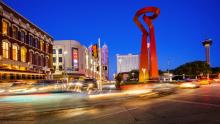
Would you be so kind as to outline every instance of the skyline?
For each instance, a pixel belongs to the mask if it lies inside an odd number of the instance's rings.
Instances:
[[[207,1],[202,1],[196,0],[189,3],[189,1],[174,1],[170,0],[165,2],[161,0],[155,1],[151,0],[147,0],[149,3],[144,4],[144,1],[138,1],[133,0],[129,2],[121,1],[104,1],[94,0],[93,2],[84,0],[82,1],[68,1],[60,3],[61,2],[49,0],[42,4],[38,1],[25,1],[25,3],[14,0],[9,1],[4,0],[5,3],[29,20],[50,34],[56,40],[77,40],[82,44],[87,46],[97,42],[99,36],[101,36],[102,44],[106,43],[109,47],[110,73],[110,78],[116,71],[116,54],[137,54],[140,52],[141,36],[142,34],[133,21],[133,16],[138,9],[148,6],[156,6],[160,8],[161,12],[157,19],[153,23],[155,27],[155,33],[157,45],[158,60],[159,64],[159,69],[166,70],[167,68],[172,69],[186,62],[197,60],[201,60],[205,61],[205,49],[202,45],[202,41],[208,38],[213,39],[213,44],[211,47],[211,63],[212,67],[220,66],[220,58],[216,57],[219,49],[220,49],[220,36],[217,36],[217,32],[220,27],[218,23],[220,19],[217,15],[220,10],[217,5],[220,3],[218,0]],[[72,8],[70,8],[72,4],[77,4]],[[170,59],[170,67],[168,67],[168,62]],[[60,6],[66,6],[63,8],[59,9]],[[48,9],[48,6],[53,6],[52,8]],[[210,5],[210,9],[206,7]],[[188,16],[190,19],[186,19]]]

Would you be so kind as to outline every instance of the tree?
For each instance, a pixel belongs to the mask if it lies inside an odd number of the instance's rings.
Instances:
[[[129,72],[129,80],[136,80],[137,81],[139,77],[139,70],[133,70]]]
[[[176,75],[180,75],[184,74],[187,75],[194,77],[201,74],[207,74],[211,72],[211,68],[210,68],[209,64],[205,63],[207,62],[201,61],[196,61],[192,62],[186,63],[178,67],[174,70],[174,74]]]
[[[212,67],[212,72],[213,74],[217,74],[220,73],[220,67],[214,67],[213,69]]]

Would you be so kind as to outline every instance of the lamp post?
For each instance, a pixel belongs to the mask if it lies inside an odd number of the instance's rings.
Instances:
[[[66,79],[66,65],[65,56],[69,53],[66,51],[64,51],[63,56],[64,54],[63,58],[64,62],[64,76]]]
[[[134,77],[135,73],[134,72],[130,73],[132,74],[132,80],[134,80]]]
[[[142,68],[142,70],[144,74],[144,84],[145,82],[145,78],[146,68]]]

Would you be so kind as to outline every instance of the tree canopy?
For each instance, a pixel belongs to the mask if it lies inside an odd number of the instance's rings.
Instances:
[[[196,76],[202,74],[207,74],[211,72],[211,68],[210,68],[209,64],[205,63],[207,62],[201,61],[195,61],[193,62],[186,63],[182,65],[181,65],[174,70],[174,74],[179,75],[183,74],[187,75]]]

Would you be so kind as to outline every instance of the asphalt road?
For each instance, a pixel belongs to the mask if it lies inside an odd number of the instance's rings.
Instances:
[[[220,84],[212,84],[203,86],[197,89],[188,89],[180,90],[175,94],[162,96],[154,95],[150,96],[146,95],[130,96],[123,96],[117,97],[113,96],[100,98],[89,99],[88,96],[80,94],[45,94],[39,95],[17,96],[13,96],[0,98],[0,124],[45,124],[118,124],[220,124]]]

